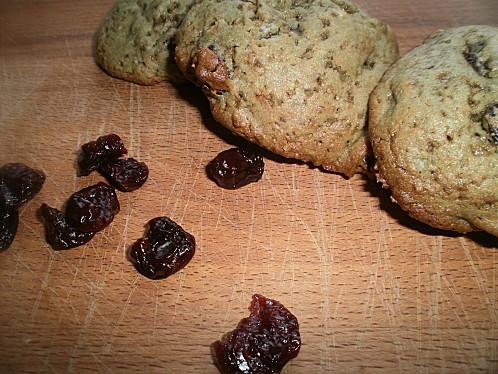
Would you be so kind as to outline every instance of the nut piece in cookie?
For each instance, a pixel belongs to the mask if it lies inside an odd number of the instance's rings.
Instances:
[[[465,232],[484,230],[498,237],[498,77],[496,67],[498,63],[498,28],[487,26],[467,26],[436,33],[401,59],[388,70],[371,96],[369,116],[369,134],[378,167],[378,180],[391,189],[393,199],[413,217],[436,228]]]
[[[227,82],[228,76],[227,68],[223,61],[216,55],[216,53],[207,48],[201,48],[193,60],[192,68],[194,68],[196,79],[202,84],[206,85],[211,90],[228,90],[228,86]]]
[[[179,81],[183,79],[174,61],[173,54],[173,38],[178,26],[195,0],[118,0],[96,35],[96,60],[101,67],[112,76],[140,84],[151,85],[166,80]]]
[[[366,117],[369,95],[385,71],[398,57],[397,45],[390,28],[382,22],[370,17],[349,1],[329,0],[287,1],[277,0],[243,1],[239,0],[204,0],[193,5],[177,31],[175,57],[178,67],[187,78],[202,88],[210,103],[212,114],[217,121],[237,135],[283,156],[309,162],[328,170],[350,176],[366,169],[367,144]]]

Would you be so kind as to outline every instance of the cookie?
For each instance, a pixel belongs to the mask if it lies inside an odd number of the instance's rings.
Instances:
[[[183,79],[174,62],[172,41],[177,27],[195,0],[118,0],[114,7],[97,33],[96,38],[96,59],[99,65],[112,76],[140,84],[151,85],[165,80],[178,81]]]
[[[379,180],[391,189],[393,199],[413,217],[434,227],[462,232],[483,230],[498,237],[498,28],[486,26],[466,26],[436,33],[401,59],[388,71],[372,94],[369,113],[369,134],[377,164]]]
[[[366,119],[368,97],[386,69],[398,56],[397,44],[389,26],[370,17],[353,4],[343,0],[267,0],[253,1],[231,0],[204,0],[191,8],[177,32],[175,55],[177,64],[186,77],[201,87],[208,98],[214,118],[233,132],[280,155],[310,162],[325,169],[350,176],[364,169],[367,152]]]

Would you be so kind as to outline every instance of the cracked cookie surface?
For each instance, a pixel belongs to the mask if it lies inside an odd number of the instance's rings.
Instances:
[[[370,102],[369,133],[378,168],[378,179],[391,189],[393,199],[413,217],[434,227],[462,232],[484,230],[498,237],[498,28],[487,26],[465,26],[433,34],[420,46],[410,52],[389,69],[372,95]]]
[[[182,81],[182,76],[174,62],[173,53],[173,38],[178,26],[195,0],[118,0],[114,7],[97,33],[96,40],[96,59],[99,65],[112,76],[140,84],[151,85],[165,80]]]
[[[311,162],[328,170],[350,176],[366,168],[367,145],[365,128],[368,97],[386,69],[398,56],[396,41],[388,26],[364,13],[355,4],[339,0],[267,0],[253,1],[231,0],[205,0],[192,7],[177,32],[175,53],[177,64],[186,77],[201,87],[208,98],[214,118],[234,133],[283,156]]]

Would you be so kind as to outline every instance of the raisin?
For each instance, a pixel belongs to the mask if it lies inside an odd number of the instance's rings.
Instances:
[[[8,248],[9,248],[13,241],[17,230],[19,219],[18,210],[9,206],[6,202],[4,198],[0,195],[0,252]]]
[[[82,146],[78,161],[79,171],[79,175],[88,175],[93,171],[98,169],[105,162],[116,159],[125,154],[127,154],[127,150],[119,136],[115,134],[111,134],[99,137],[96,141],[92,141],[83,145]]]
[[[147,181],[149,170],[145,163],[139,162],[131,157],[127,159],[119,159],[110,161],[103,164],[99,167],[99,172],[117,189],[124,192],[131,192],[141,187]]]
[[[296,317],[279,302],[260,295],[254,294],[250,307],[250,316],[241,320],[238,324],[236,329],[224,335],[220,340],[213,343],[212,350],[215,362],[221,372],[225,374],[239,373],[256,374],[267,374],[280,373],[287,362],[298,355],[301,344],[298,321]]]
[[[75,229],[67,220],[64,214],[60,211],[45,204],[42,204],[40,211],[41,216],[42,216],[45,228],[46,240],[54,250],[61,250],[73,248],[83,245],[90,241],[96,233],[90,232],[81,232]]]
[[[253,182],[257,182],[262,176],[264,171],[264,162],[262,156],[251,150],[240,148],[233,148],[222,152],[207,165],[206,170],[209,177],[217,183],[220,187],[228,189],[236,189]]]
[[[19,201],[19,200],[15,193],[11,191],[11,190],[8,186],[5,180],[1,179],[0,180],[0,200],[2,200],[5,205],[10,207],[12,209],[18,209]]]
[[[33,198],[41,189],[46,179],[44,173],[38,170],[33,169],[22,163],[10,163],[3,165],[0,169],[0,194],[4,197],[6,204],[10,206],[14,209],[18,209],[25,203]]]
[[[114,189],[105,183],[101,182],[97,184],[83,189],[70,196],[66,206],[66,217],[77,230],[83,232],[97,232],[102,230],[110,224],[121,208]]]
[[[137,270],[145,276],[151,279],[163,279],[175,273],[186,266],[190,262],[195,252],[195,238],[172,220],[167,217],[160,217],[152,219],[148,223],[148,228],[145,237],[138,240],[132,245],[129,255]]]

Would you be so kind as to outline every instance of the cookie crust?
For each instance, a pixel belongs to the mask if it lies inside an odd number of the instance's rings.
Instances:
[[[498,28],[487,26],[465,26],[433,34],[420,46],[410,52],[389,69],[371,96],[369,115],[369,134],[377,164],[379,181],[392,190],[392,199],[413,217],[434,227],[462,232],[483,230],[498,237],[498,128],[497,124],[498,106]]]
[[[214,118],[233,132],[280,155],[310,162],[331,171],[350,176],[366,168],[367,143],[366,136],[366,118],[368,97],[386,69],[398,56],[397,44],[389,27],[381,22],[368,16],[352,3],[338,0],[303,0],[299,1],[265,0],[258,1],[226,0],[205,0],[192,7],[176,34],[176,61],[184,75],[202,88],[208,98]]]

